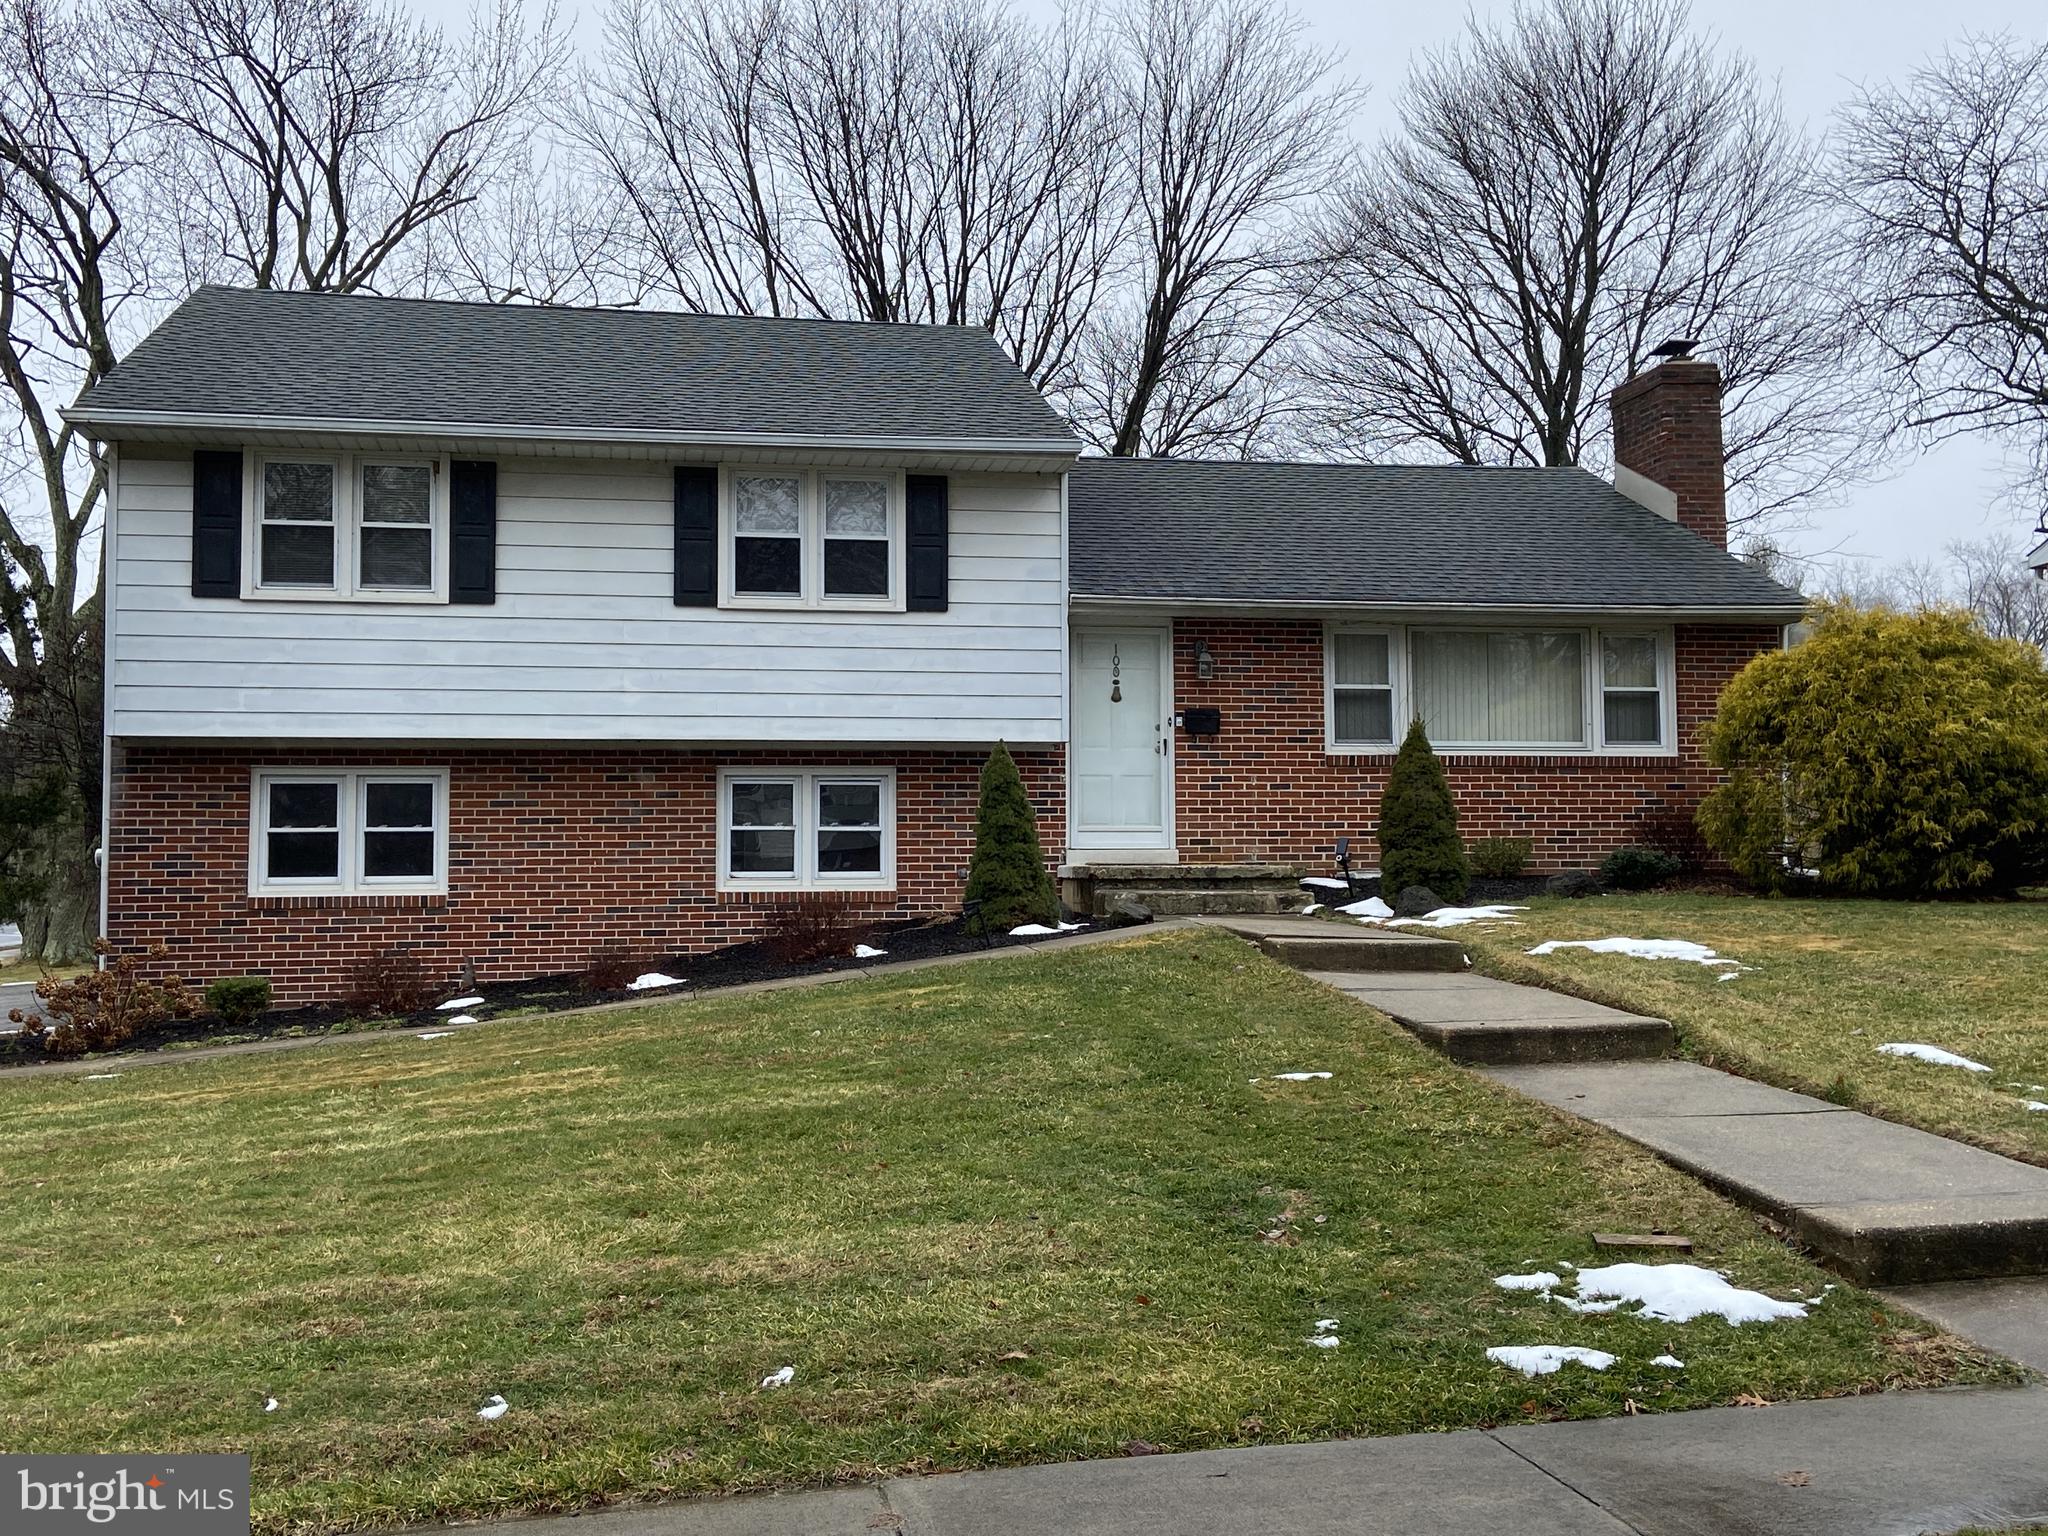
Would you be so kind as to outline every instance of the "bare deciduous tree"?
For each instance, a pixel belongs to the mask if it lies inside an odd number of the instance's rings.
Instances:
[[[1843,112],[1837,159],[1853,269],[1860,275],[1856,311],[1881,354],[1880,375],[1893,386],[1893,427],[1931,439],[1976,432],[1994,433],[2020,445],[2032,464],[2023,491],[2032,509],[2048,520],[2048,44],[2028,45],[2003,37],[1971,39],[1921,70],[1905,86],[1870,90]]]
[[[458,43],[389,0],[116,0],[114,21],[126,53],[117,89],[160,145],[168,163],[161,184],[180,240],[187,286],[206,281],[342,292],[419,286],[420,270],[393,265],[416,247],[419,234],[469,204],[526,153],[526,117],[546,88],[561,45],[551,9],[529,27],[516,0],[498,0],[495,12],[479,13]]]
[[[1077,425],[1110,454],[1249,453],[1288,406],[1292,344],[1319,313],[1327,294],[1308,240],[1308,215],[1338,180],[1350,147],[1344,131],[1358,92],[1330,77],[1330,64],[1303,41],[1298,20],[1249,0],[1136,0],[1118,19],[1117,112],[1135,215],[1135,238],[1119,284],[1094,321],[1087,371],[1075,392]]]
[[[1699,338],[1724,371],[1732,523],[1786,507],[1826,487],[1855,463],[1860,434],[1845,430],[1841,331],[1821,301],[1817,195],[1801,145],[1742,59],[1722,56],[1692,31],[1682,0],[1544,0],[1495,25],[1474,20],[1463,42],[1415,68],[1400,110],[1404,130],[1373,154],[1327,236],[1345,289],[1318,344],[1319,446],[1352,455],[1439,456],[1463,463],[1600,464],[1606,455],[1604,397],[1669,337]]]
[[[587,76],[568,125],[600,181],[617,191],[632,233],[614,285],[661,293],[691,309],[978,325],[992,329],[1035,380],[1051,386],[1063,376],[1116,238],[1101,63],[1078,28],[1031,29],[981,0],[626,0],[609,14],[603,64]]]
[[[0,626],[5,626],[0,671],[7,709],[4,774],[8,808],[0,889],[22,921],[26,953],[58,961],[83,958],[93,935],[97,889],[91,860],[99,826],[101,766],[99,604],[89,560],[102,509],[106,472],[99,452],[61,419],[60,409],[116,365],[121,310],[148,289],[125,210],[136,193],[142,143],[132,120],[100,90],[109,61],[79,16],[45,0],[6,0],[0,50],[0,381],[4,381],[5,458],[0,463]]]

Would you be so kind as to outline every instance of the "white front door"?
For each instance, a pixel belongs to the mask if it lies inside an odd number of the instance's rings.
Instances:
[[[1171,693],[1166,632],[1157,630],[1078,630],[1072,639],[1069,850],[1162,850],[1171,848]]]

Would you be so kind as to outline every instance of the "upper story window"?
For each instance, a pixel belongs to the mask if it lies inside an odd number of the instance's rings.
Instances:
[[[1665,753],[1673,748],[1671,632],[1545,628],[1372,628],[1337,626],[1329,632],[1326,660],[1327,743],[1330,751],[1388,752],[1398,743],[1412,717],[1422,719],[1433,746],[1442,751],[1512,753]]]
[[[446,500],[441,466],[436,460],[377,455],[316,455],[293,452],[253,456],[249,557],[244,561],[246,596],[443,601],[447,600]]]
[[[903,609],[903,486],[901,476],[886,472],[729,468],[721,474],[722,602],[727,606]]]

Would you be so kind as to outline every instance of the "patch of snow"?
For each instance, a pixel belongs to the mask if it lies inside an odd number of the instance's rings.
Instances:
[[[1877,1047],[1878,1053],[1915,1059],[1927,1063],[1954,1067],[1976,1072],[1990,1072],[1990,1067],[1932,1045],[1908,1042],[1883,1044]]]
[[[1675,1369],[1684,1369],[1684,1362],[1668,1354],[1661,1354],[1652,1358],[1650,1362],[1651,1365]]]
[[[871,959],[884,957],[887,952],[882,949],[863,943],[854,946],[853,957],[857,959]]]
[[[1581,948],[1593,953],[1620,954],[1643,959],[1680,961],[1708,966],[1734,967],[1733,975],[1746,968],[1740,962],[1719,955],[1711,948],[1694,942],[1671,939],[1641,939],[1629,937],[1610,937],[1587,941],[1546,941],[1527,951],[1530,955],[1548,955],[1565,948]]]
[[[1616,1357],[1605,1352],[1584,1347],[1543,1345],[1539,1346],[1500,1346],[1487,1348],[1486,1357],[1530,1377],[1554,1373],[1565,1363],[1577,1363],[1595,1371],[1602,1371],[1614,1364]]]
[[[684,985],[683,979],[675,978],[659,972],[649,972],[639,976],[627,984],[629,991],[649,990]]]
[[[85,1074],[83,1080],[87,1081],[110,1080],[120,1077],[120,1073]]]
[[[2048,1102],[2033,1100],[2024,1100],[2024,1108],[2030,1112],[2048,1112]]]
[[[1295,1082],[1299,1082],[1319,1079],[1331,1079],[1332,1073],[1328,1071],[1299,1071],[1274,1074],[1274,1080]]]
[[[452,1031],[433,1031],[417,1034],[415,1038],[424,1041],[436,1040],[449,1037]]]
[[[278,1400],[273,1396],[266,1396],[263,1412],[270,1413],[277,1411],[279,1404]]]
[[[1300,914],[1304,916],[1312,915],[1322,909],[1322,904],[1312,902],[1301,909]]]
[[[1580,1298],[1615,1298],[1620,1302],[1640,1303],[1642,1317],[1682,1324],[1704,1315],[1717,1314],[1732,1324],[1805,1318],[1807,1303],[1778,1301],[1759,1292],[1735,1287],[1720,1272],[1693,1264],[1663,1264],[1624,1263],[1577,1272]]]
[[[1311,876],[1304,877],[1298,882],[1300,886],[1324,890],[1342,891],[1347,892],[1352,888],[1343,878]]]
[[[452,1025],[476,1025],[479,1021],[475,1015],[465,1013],[453,1017],[446,1022]]]
[[[1463,908],[1455,907],[1439,908],[1419,918],[1399,918],[1391,917],[1381,920],[1383,926],[1412,926],[1442,929],[1480,921],[1513,923],[1517,921],[1508,917],[1508,913],[1528,909],[1523,905],[1483,905]]]
[[[443,1012],[459,1010],[482,1005],[487,1001],[481,996],[472,995],[449,1000],[438,1004],[438,1010]]]
[[[788,1386],[793,1380],[796,1368],[792,1365],[785,1366],[763,1378],[760,1383],[761,1389],[772,1389]]]
[[[1333,1334],[1319,1334],[1305,1338],[1304,1342],[1313,1347],[1324,1349],[1333,1349],[1339,1347],[1341,1342],[1340,1338]]]
[[[1635,1315],[1681,1324],[1713,1313],[1733,1324],[1804,1318],[1808,1302],[1781,1302],[1755,1291],[1735,1287],[1718,1271],[1687,1263],[1663,1264],[1622,1263],[1576,1271],[1577,1295],[1557,1294],[1558,1277],[1547,1272],[1497,1277],[1495,1285],[1512,1290],[1538,1290],[1575,1313],[1607,1313],[1633,1303],[1641,1308]]]
[[[495,1420],[505,1415],[509,1408],[507,1400],[500,1394],[494,1394],[477,1413],[477,1417],[482,1420]]]
[[[1334,1318],[1318,1319],[1314,1325],[1317,1332],[1329,1332],[1339,1326],[1339,1320]]]
[[[1071,923],[1063,921],[1052,927],[1034,923],[1020,925],[1009,930],[1010,936],[1044,936],[1075,931],[1087,925],[1080,923]]]
[[[1393,908],[1380,897],[1374,896],[1341,906],[1338,910],[1345,914],[1364,920],[1377,920],[1393,917]]]
[[[1731,970],[1722,973],[1714,978],[1718,982],[1725,982],[1737,979],[1743,972],[1739,970]]]

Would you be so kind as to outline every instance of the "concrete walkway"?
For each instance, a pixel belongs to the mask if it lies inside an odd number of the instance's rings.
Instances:
[[[1309,1536],[1908,1536],[2048,1520],[2048,1388],[1889,1394],[1832,1401],[1076,1463],[892,1480],[865,1487],[699,1501],[512,1522],[520,1536],[936,1536],[1243,1536],[1250,1531]]]
[[[2048,1171],[1954,1141],[1684,1061],[1497,1067],[1488,1074],[1511,1088],[1617,1131],[1779,1223],[1861,1284],[1896,1285],[2048,1271]]]

